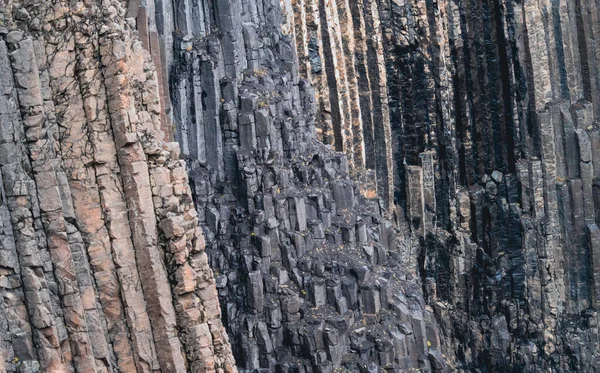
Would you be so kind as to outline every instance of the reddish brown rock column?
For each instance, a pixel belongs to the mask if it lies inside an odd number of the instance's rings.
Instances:
[[[75,251],[83,247],[74,243],[73,236],[69,237],[57,177],[59,165],[52,130],[53,119],[51,114],[46,115],[45,108],[54,108],[52,103],[44,105],[42,98],[42,88],[37,65],[45,68],[44,61],[35,60],[34,45],[30,38],[20,42],[16,50],[11,54],[17,85],[17,89],[22,115],[25,119],[26,133],[35,182],[37,183],[39,205],[48,247],[58,285],[59,294],[62,300],[66,328],[69,334],[73,356],[73,363],[76,369],[83,372],[100,372],[108,370],[102,363],[93,361],[96,353],[99,359],[107,357],[106,344],[102,330],[97,331],[95,346],[91,343],[92,334],[96,333],[93,329],[97,326],[95,311],[95,300],[85,303],[89,298],[84,298],[86,285],[91,285],[89,269],[75,267],[76,255],[84,255]],[[51,83],[59,76],[63,79],[59,83],[64,91],[74,74],[70,69],[68,52],[58,50],[53,60],[48,61],[48,73]],[[69,110],[76,110],[77,106],[61,107],[58,101],[55,109],[68,121],[74,118]],[[82,122],[74,121],[75,127]]]
[[[29,18],[7,36],[4,29],[0,30],[0,213],[0,353],[4,370],[63,372],[165,372],[208,371],[234,372],[236,368],[221,318],[215,284],[204,249],[203,239],[189,188],[185,163],[179,160],[178,144],[163,143],[160,84],[151,56],[124,21],[125,11],[119,2],[106,1],[97,5],[55,3],[50,12],[44,2],[22,4]],[[175,213],[185,228],[183,241],[173,242],[157,224]],[[164,169],[169,175],[166,187],[154,188]],[[173,253],[181,253],[182,244],[186,255],[181,262],[172,262]]]
[[[8,298],[11,302],[6,304],[7,315],[15,315],[21,330],[18,337],[13,339],[13,349],[17,349],[24,363],[30,364],[39,362],[41,366],[58,371],[68,371],[71,367],[71,361],[62,359],[69,351],[69,344],[64,345],[68,349],[63,352],[58,329],[61,325],[51,302],[48,286],[48,278],[53,277],[52,270],[45,270],[42,258],[42,249],[45,245],[36,239],[32,209],[32,198],[36,198],[33,182],[24,171],[23,167],[31,167],[19,140],[23,133],[15,88],[13,84],[13,76],[6,44],[0,41],[0,112],[3,120],[0,121],[2,137],[0,144],[0,164],[3,183],[3,203],[7,208],[13,231],[4,233],[14,242],[13,260],[18,260],[20,277],[14,279],[23,288],[21,293],[18,286],[14,289],[15,294]],[[31,332],[30,338],[23,336],[23,332]]]
[[[102,67],[107,87],[107,99],[111,125],[116,141],[118,158],[123,179],[124,193],[128,209],[129,223],[132,233],[132,239],[135,249],[138,268],[145,297],[148,301],[147,308],[152,325],[155,343],[159,346],[157,353],[162,370],[166,372],[185,372],[185,359],[181,352],[181,345],[177,335],[175,313],[171,298],[168,279],[157,243],[157,222],[154,213],[148,166],[143,148],[137,137],[137,117],[130,117],[129,111],[133,109],[133,97],[127,77],[131,74],[126,55],[120,52],[131,47],[131,40],[123,41],[118,38],[121,34],[117,29],[112,33],[101,37]]]
[[[92,148],[96,181],[100,200],[95,201],[94,208],[101,209],[104,225],[100,230],[92,232],[100,243],[109,238],[110,253],[104,253],[102,260],[96,262],[99,267],[112,268],[106,259],[112,259],[116,268],[116,277],[103,276],[102,283],[107,282],[109,286],[118,286],[120,290],[113,289],[112,294],[108,293],[104,296],[109,324],[109,332],[114,339],[114,346],[117,356],[123,356],[119,361],[120,370],[127,371],[137,368],[139,372],[150,372],[159,368],[149,319],[136,265],[134,249],[131,236],[121,180],[116,176],[119,172],[115,143],[112,137],[112,132],[107,112],[107,105],[105,88],[102,80],[94,78],[101,74],[101,64],[93,56],[93,51],[98,48],[99,37],[98,32],[82,32],[78,45],[82,46],[77,53],[78,80],[80,85],[88,88],[83,93],[83,106],[88,124],[89,141]],[[95,6],[88,10],[97,14],[101,11]],[[131,341],[127,341],[127,336],[122,336],[123,330],[131,335]],[[117,303],[120,297],[124,303],[121,309]]]

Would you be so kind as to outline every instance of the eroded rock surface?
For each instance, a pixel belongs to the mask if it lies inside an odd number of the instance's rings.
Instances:
[[[295,48],[280,1],[132,2],[3,2],[0,33],[1,123],[0,164],[2,168],[0,314],[2,370],[25,372],[236,371],[312,371],[445,370],[438,328],[430,308],[425,305],[418,282],[401,267],[397,228],[388,218],[383,202],[376,198],[374,175],[351,168],[347,156],[316,141],[314,89],[299,76]]]
[[[598,217],[598,139],[599,97],[598,1],[519,1],[455,0],[451,1],[291,0],[292,15],[288,19],[298,47],[301,74],[314,84],[318,101],[317,125],[323,140],[350,154],[355,166],[375,170],[380,196],[396,203],[398,219],[406,221],[419,247],[416,251],[404,251],[406,266],[420,273],[427,302],[434,307],[449,351],[456,353],[455,368],[501,371],[596,371],[599,355],[597,320],[598,272],[596,245]],[[381,144],[394,153],[382,152]],[[357,140],[351,147],[346,140]]]
[[[179,144],[163,141],[157,72],[150,56],[125,20],[122,4],[112,1],[85,3],[36,1],[23,3],[3,3],[0,33],[0,167],[2,179],[0,190],[0,370],[11,372],[134,372],[237,371],[220,315],[217,291],[189,186],[185,161],[179,159]]]
[[[446,367],[440,344],[439,332],[430,308],[424,303],[416,277],[408,276],[400,261],[399,231],[390,219],[383,201],[376,197],[374,174],[351,168],[348,156],[317,141],[315,126],[315,93],[308,81],[300,78],[293,36],[286,20],[292,11],[278,1],[219,1],[206,2],[201,15],[185,19],[176,27],[185,31],[175,37],[170,79],[172,108],[177,140],[183,144],[183,155],[189,159],[191,181],[201,224],[204,228],[210,263],[215,273],[224,320],[239,368],[248,371],[378,371],[385,368],[394,371],[418,370],[443,371]],[[191,1],[183,11],[196,14]]]
[[[446,0],[230,0],[28,1],[0,0],[0,372],[191,372],[276,371],[280,372],[523,371],[595,371],[599,359],[598,317],[600,258],[599,202],[600,140],[599,4],[593,0]]]

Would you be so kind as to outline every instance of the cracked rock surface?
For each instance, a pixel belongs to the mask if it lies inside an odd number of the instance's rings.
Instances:
[[[288,24],[296,40],[301,74],[316,87],[318,137],[347,153],[354,166],[375,171],[378,194],[396,208],[419,247],[403,253],[405,266],[420,274],[427,303],[433,307],[443,334],[443,344],[454,353],[451,365],[458,369],[489,371],[596,371],[600,354],[598,342],[598,222],[599,134],[600,96],[598,2],[593,0],[462,0],[440,1],[400,0],[290,0]]]
[[[285,25],[286,14],[279,1],[216,1],[199,2],[13,2],[1,2],[0,57],[0,163],[1,171],[0,352],[3,372],[156,372],[315,371],[444,370],[446,366],[433,310],[425,304],[417,278],[402,268],[399,232],[375,190],[374,174],[355,169],[347,156],[317,141],[315,129],[315,94],[309,82],[300,78],[293,39]]]
[[[293,36],[286,22],[291,13],[278,1],[235,1],[220,0],[206,2],[201,16],[185,19],[175,27],[186,31],[175,36],[170,74],[171,100],[176,138],[182,145],[182,155],[189,159],[190,182],[204,232],[211,267],[215,272],[221,308],[238,367],[245,371],[323,372],[344,371],[376,372],[382,369],[393,371],[443,371],[447,367],[441,350],[440,335],[431,308],[424,303],[417,277],[404,270],[401,261],[400,230],[392,221],[383,200],[377,198],[373,174],[354,168],[347,155],[317,141],[315,126],[315,92],[310,83],[300,77]],[[182,7],[183,12],[194,12],[194,2]]]
[[[124,19],[125,10],[120,3],[112,1],[81,3],[36,1],[2,4],[4,26],[0,32],[0,281],[0,370],[10,372],[133,372],[236,371],[235,364],[220,316],[218,295],[188,181],[186,163],[179,158],[179,144],[163,141],[157,72],[150,56]]]
[[[85,0],[0,0],[0,372],[448,372],[595,372],[600,358],[597,309],[600,305],[600,101],[600,3],[596,0]]]

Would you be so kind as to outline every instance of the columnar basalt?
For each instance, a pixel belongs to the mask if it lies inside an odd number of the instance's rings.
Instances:
[[[235,371],[235,364],[220,316],[216,285],[208,261],[189,184],[185,162],[179,159],[179,144],[162,142],[159,79],[148,52],[125,21],[123,4],[109,1],[93,3],[39,2],[1,4],[3,25],[0,29],[0,146],[2,232],[0,242],[0,354],[2,371],[13,372],[136,372]]]
[[[249,372],[257,369],[291,371],[377,370],[379,366],[397,370],[420,369],[428,371],[445,369],[439,335],[431,310],[425,306],[417,281],[407,277],[398,260],[402,249],[397,246],[398,228],[389,220],[385,203],[376,197],[374,182],[360,182],[374,176],[361,170],[360,132],[358,92],[354,71],[348,67],[341,41],[346,35],[337,13],[315,14],[320,2],[299,2],[222,0],[205,2],[202,15],[188,21],[176,39],[170,78],[176,138],[183,146],[183,156],[189,160],[192,187],[205,235],[211,266],[215,272],[225,322],[239,367]],[[339,82],[335,104],[329,100],[325,81],[314,81],[322,89],[317,95],[308,81],[300,78],[299,71],[312,75],[320,68],[297,62],[294,29],[298,28],[293,9],[306,15],[305,25],[320,23],[327,29],[312,30],[324,39],[303,42],[300,47],[313,58],[334,61],[336,67],[323,77]],[[333,126],[333,143],[350,154],[337,153],[317,140],[315,123],[326,120]],[[211,35],[192,25],[200,19],[213,19]],[[328,137],[327,124],[318,133]],[[328,111],[315,117],[316,109]]]
[[[484,368],[496,371],[523,370],[593,371],[599,354],[597,338],[595,249],[598,171],[596,149],[600,105],[598,92],[598,3],[593,1],[481,1],[469,0],[435,1],[397,0],[370,2],[366,0],[354,2],[350,23],[342,17],[348,6],[345,2],[319,4],[321,14],[340,14],[339,23],[346,36],[341,43],[358,48],[342,48],[346,60],[354,58],[354,77],[363,83],[359,102],[360,108],[373,107],[373,94],[381,97],[376,79],[385,78],[393,148],[393,185],[387,173],[368,163],[370,145],[365,141],[366,167],[376,172],[378,184],[392,185],[398,217],[409,224],[412,240],[421,240],[416,258],[412,251],[405,252],[405,263],[421,275],[426,298],[435,309],[449,350],[456,352],[456,368]],[[367,65],[385,62],[386,76],[365,68],[362,29],[368,29],[367,45],[381,40],[383,60],[378,53],[366,54]],[[310,38],[310,27],[304,23],[305,14],[295,11],[297,42]],[[366,139],[373,124],[362,115],[362,128]],[[321,75],[331,71],[331,61],[310,59],[323,65]],[[306,77],[318,82],[322,77],[314,73]],[[339,90],[339,85],[328,85],[328,90]]]
[[[171,0],[33,1],[0,0],[0,372],[217,372],[250,371],[306,372],[361,371],[595,371],[600,354],[597,310],[600,305],[600,127],[600,14],[597,0]]]
[[[336,60],[339,101],[327,115],[316,116],[316,109],[330,108],[325,82],[317,83],[319,94],[299,75],[294,36],[296,4],[265,1],[131,2],[0,2],[0,54],[0,161],[2,181],[0,260],[0,357],[2,372],[98,372],[231,372],[237,370],[331,371],[336,370],[418,369],[442,371],[445,367],[439,334],[431,309],[425,305],[418,282],[401,268],[397,228],[387,217],[387,206],[377,198],[373,175],[365,171],[358,83],[347,44],[350,4],[340,13],[307,14],[310,23],[323,21],[326,28],[316,32],[327,41],[317,47],[312,41],[304,46],[319,59]],[[335,151],[316,140],[315,121],[329,123],[333,138],[350,156]],[[380,52],[378,83],[384,95],[385,75]],[[385,111],[386,100],[376,102]],[[318,1],[308,9],[320,10]],[[383,144],[377,152],[390,152]]]

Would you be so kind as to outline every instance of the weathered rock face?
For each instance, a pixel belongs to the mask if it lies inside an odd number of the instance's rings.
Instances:
[[[218,0],[183,4],[171,55],[163,59],[171,61],[169,81],[176,138],[182,145],[182,155],[189,159],[191,183],[205,237],[211,266],[215,272],[223,314],[238,366],[244,370],[331,372],[340,369],[375,372],[384,367],[397,371],[416,369],[431,371],[445,369],[438,330],[430,309],[424,303],[418,283],[406,273],[399,260],[403,250],[396,226],[388,219],[386,209],[375,196],[374,175],[352,170],[346,154],[335,152],[316,140],[314,90],[306,80],[300,79],[293,36],[287,17],[294,14],[277,0],[241,1]]]
[[[211,272],[189,185],[185,162],[179,159],[179,145],[162,141],[157,73],[148,53],[124,20],[125,9],[116,1],[82,3],[34,1],[1,3],[0,55],[0,372],[136,372],[235,371],[235,364],[221,320],[215,281]]]
[[[572,1],[456,0],[448,1],[292,0],[290,21],[298,47],[301,74],[314,83],[317,100],[317,131],[323,140],[346,152],[356,168],[364,166],[376,172],[379,194],[397,207],[397,217],[408,222],[414,240],[421,240],[417,255],[408,250],[404,263],[421,274],[427,302],[435,308],[447,348],[456,353],[455,367],[499,371],[596,371],[599,355],[597,320],[598,299],[598,192],[600,165],[598,157],[600,102],[598,2],[591,0]]]
[[[305,372],[362,371],[595,371],[600,356],[597,313],[600,300],[600,152],[600,101],[599,8],[595,0],[463,0],[439,1],[403,0],[144,0],[84,2],[0,1],[0,372],[266,371]]]
[[[347,156],[316,141],[314,89],[299,77],[294,41],[285,18],[293,13],[281,7],[278,0],[147,2],[131,1],[125,4],[114,1],[91,3],[54,1],[0,2],[0,224],[0,370],[11,372],[198,372],[247,370],[329,372],[343,368],[351,371],[406,370],[445,370],[439,333],[431,308],[425,305],[418,279],[405,271],[400,260],[406,248],[374,189],[374,174],[351,169]]]

